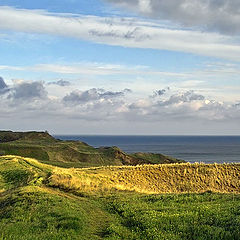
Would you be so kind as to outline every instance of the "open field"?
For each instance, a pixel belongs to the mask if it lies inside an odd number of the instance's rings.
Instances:
[[[240,239],[240,198],[239,191],[240,165],[213,165],[195,164],[155,165],[108,167],[86,168],[82,169],[72,168],[68,169],[40,163],[36,160],[14,156],[1,156],[0,161],[0,240],[57,239],[172,239],[217,239]]]

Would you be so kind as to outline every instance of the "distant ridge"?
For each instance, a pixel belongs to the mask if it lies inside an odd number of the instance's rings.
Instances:
[[[26,132],[22,132],[4,131],[0,131],[0,142],[9,142],[18,140],[22,139],[27,140],[49,140],[56,141],[56,139],[50,135],[47,131],[43,132],[32,131]]]
[[[113,165],[117,166],[126,165],[153,164],[176,163],[183,163],[185,161],[160,154],[148,153],[143,153],[127,154],[119,148],[115,146],[111,147],[105,147],[95,148],[81,141],[65,141],[56,139],[47,132],[35,132],[37,131],[25,132],[0,131],[0,155],[17,155],[17,156],[34,158],[46,163],[62,167],[81,167],[102,166]]]

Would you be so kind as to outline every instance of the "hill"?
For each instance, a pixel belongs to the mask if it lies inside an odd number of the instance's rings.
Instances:
[[[34,132],[36,131],[28,132],[20,132],[4,131],[0,131],[0,141],[1,143],[5,142],[9,142],[19,140],[38,141],[42,141],[55,142],[56,140],[47,132]]]
[[[164,163],[180,163],[185,161],[180,160],[160,154],[146,153],[127,154],[117,147],[105,147],[95,148],[81,141],[62,141],[54,138],[46,132],[22,132],[0,131],[0,155],[16,155],[24,157],[36,158],[40,161],[52,164],[53,165],[65,167],[87,167],[96,166],[119,165],[157,164]]]
[[[215,239],[223,240],[228,239],[239,240],[240,192],[240,164],[209,164],[177,164],[155,165],[99,167],[79,169],[67,169],[41,163],[37,160],[15,156],[1,156],[0,161],[0,239],[5,240],[75,239],[108,239],[141,240],[150,239],[154,240],[163,239],[185,240],[190,239],[202,239],[206,240]]]

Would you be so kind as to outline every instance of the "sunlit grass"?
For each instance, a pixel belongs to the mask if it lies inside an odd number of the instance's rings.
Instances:
[[[103,167],[83,169],[63,169],[55,168],[49,180],[49,185],[69,189],[75,190],[90,191],[103,190],[109,191],[114,189],[118,190],[135,191],[141,193],[153,194],[160,193],[190,193],[188,192],[201,193],[207,191],[226,193],[230,192],[239,193],[240,191],[240,164],[175,164],[153,165],[126,166],[116,167],[112,166],[108,167]]]
[[[62,168],[41,163],[34,159],[14,156],[1,156],[0,164],[0,240],[34,240],[47,239],[51,240],[64,239],[94,239],[155,240],[165,239],[178,240],[240,240],[240,164],[180,164],[128,166],[80,168]]]

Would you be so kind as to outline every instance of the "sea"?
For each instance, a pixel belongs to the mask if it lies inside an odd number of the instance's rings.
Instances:
[[[128,153],[141,152],[146,152],[159,153],[185,160],[192,163],[196,162],[211,163],[240,163],[240,136],[111,136],[99,135],[95,136],[91,135],[57,135],[56,138],[63,140],[77,140],[85,142],[90,145],[95,147],[106,146],[116,146]]]

